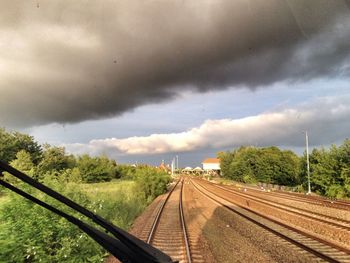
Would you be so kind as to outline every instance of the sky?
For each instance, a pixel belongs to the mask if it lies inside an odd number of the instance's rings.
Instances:
[[[147,163],[155,165],[164,160],[168,162],[178,154],[180,167],[198,166],[205,157],[214,157],[218,151],[232,150],[242,145],[267,146],[273,145],[303,153],[306,130],[309,134],[311,147],[328,146],[333,143],[338,144],[350,136],[350,3],[346,0],[263,0],[143,1],[94,1],[90,0],[64,1],[27,1],[15,0],[3,2],[0,13],[0,126],[31,134],[41,143],[64,146],[69,153],[98,155],[105,154],[121,163]]]

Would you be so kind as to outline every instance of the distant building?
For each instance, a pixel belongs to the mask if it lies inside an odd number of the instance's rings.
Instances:
[[[198,175],[203,173],[204,172],[202,168],[198,167],[196,167],[193,169],[193,173],[195,174],[199,174]]]
[[[207,158],[202,162],[203,168],[204,171],[209,174],[213,173],[220,174],[220,160],[217,158]]]
[[[158,168],[164,171],[169,172],[170,170],[170,166],[169,165],[164,163],[164,161],[163,159],[161,163],[158,167]]]
[[[190,167],[187,167],[183,169],[182,172],[182,173],[187,174],[191,174],[193,171],[194,170]]]

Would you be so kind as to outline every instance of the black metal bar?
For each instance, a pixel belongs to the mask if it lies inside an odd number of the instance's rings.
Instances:
[[[47,194],[53,198],[61,202],[91,219],[97,224],[101,226],[114,235],[114,236],[120,240],[116,240],[120,242],[132,252],[131,254],[137,255],[142,261],[131,261],[134,262],[172,262],[171,258],[167,255],[159,250],[141,240],[137,238],[125,231],[115,226],[103,218],[93,213],[85,208],[62,195],[48,187],[36,181],[30,177],[21,172],[7,164],[1,161],[0,162],[0,168],[3,170],[8,172],[14,176],[22,181],[27,183],[37,189]],[[109,240],[108,242],[118,245],[120,243]],[[94,238],[98,243],[105,242],[102,240],[97,240]],[[115,239],[107,235],[106,239]],[[110,250],[105,247],[107,250],[113,254]],[[46,208],[54,212],[54,211],[44,206]],[[2,182],[2,185],[6,186]],[[70,219],[64,217],[68,220]],[[85,224],[86,226],[91,227],[89,226]]]
[[[76,218],[67,214],[44,202],[27,193],[4,181],[0,179],[0,185],[1,185],[20,195],[29,200],[39,205],[60,216],[66,219],[73,224],[77,226],[95,240],[102,246],[109,251],[116,257],[126,262],[131,256],[130,252],[120,241],[116,239],[110,240],[110,236],[109,236],[95,228],[88,225]],[[104,242],[98,242],[102,240]]]

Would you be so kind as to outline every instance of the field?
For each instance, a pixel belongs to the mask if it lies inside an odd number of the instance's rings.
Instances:
[[[111,195],[111,196],[120,194],[122,192],[129,192],[135,187],[135,183],[136,182],[132,181],[115,180],[110,182],[97,183],[83,184],[79,184],[79,188],[93,198],[99,195],[106,195],[104,194]]]
[[[100,183],[86,184],[80,184],[79,187],[92,201],[99,204],[100,212],[93,210],[118,226],[125,229],[129,229],[133,221],[146,207],[146,202],[142,195],[136,190],[136,186],[134,181],[126,181],[116,180],[116,181]]]

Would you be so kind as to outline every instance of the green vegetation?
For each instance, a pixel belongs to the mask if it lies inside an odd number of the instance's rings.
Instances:
[[[150,202],[155,198],[166,191],[168,183],[170,182],[170,178],[164,171],[156,169],[149,167],[143,167],[135,170],[135,178],[138,189],[143,193],[144,193],[144,197]]]
[[[290,151],[283,151],[276,147],[256,148],[258,147],[242,147],[231,152],[222,152],[218,154],[220,161],[222,176],[225,178],[246,183],[255,183],[259,182],[279,185],[292,186],[299,190],[304,191],[307,187],[306,155],[299,157]],[[341,198],[350,197],[350,140],[346,139],[339,147],[333,145],[328,149],[324,148],[314,149],[310,155],[311,188],[313,192],[330,197]]]
[[[253,183],[260,182],[283,185],[294,185],[298,183],[298,177],[300,173],[299,169],[300,165],[300,161],[297,155],[290,151],[283,151],[276,147],[259,148],[253,147],[242,147],[232,152],[219,153],[219,157],[221,162],[221,170],[224,177],[237,181],[248,183]]]
[[[338,198],[350,197],[350,140],[346,139],[339,147],[332,145],[329,149],[323,148],[313,150],[310,155],[310,162],[311,184],[312,190],[322,195]],[[302,157],[302,169],[301,178],[302,178],[306,178],[306,161]],[[301,181],[305,187],[306,185],[306,180]]]
[[[103,256],[104,252],[94,241],[84,234],[76,227],[65,220],[43,208],[30,202],[15,194],[9,193],[9,201],[5,203],[1,209],[0,220],[2,223],[0,227],[0,245],[1,249],[0,258],[0,262],[82,262],[86,261],[95,262]],[[55,188],[65,195],[72,197],[81,204],[90,208],[98,208],[93,206],[93,202],[74,189],[65,189],[57,184]],[[30,188],[22,186],[27,192],[35,195],[44,201],[53,204],[60,209],[65,211],[69,210],[56,202],[52,201],[49,197],[36,193]],[[69,213],[76,216],[76,213]]]
[[[4,129],[0,127],[0,160],[7,162],[9,162],[15,159],[17,153],[21,150],[28,152],[31,156],[32,161],[37,164],[41,158],[42,152],[41,146],[36,142],[35,142],[33,137],[28,135],[17,132],[8,132]]]
[[[110,160],[106,157],[102,156],[103,157],[95,157],[93,158],[87,155],[83,155],[77,159],[77,168],[79,169],[82,181],[87,183],[98,182],[104,182],[109,181],[116,177],[117,174],[116,169],[116,163],[114,160]]]
[[[0,158],[16,168],[73,200],[124,229],[128,229],[134,220],[155,197],[165,192],[170,179],[167,174],[155,168],[144,166],[134,167],[126,165],[119,165],[114,161],[104,156],[98,157],[92,157],[88,155],[76,156],[67,154],[64,148],[47,145],[41,146],[30,136],[14,132],[7,132],[0,128]],[[72,224],[47,210],[15,194],[0,187],[0,262],[102,262],[107,254],[98,244]],[[5,171],[3,179],[44,201],[60,209],[85,221],[90,221],[69,208],[64,206],[46,195],[22,183]]]
[[[82,205],[125,229],[129,228],[137,215],[156,197],[166,191],[170,178],[165,172],[148,166],[135,166],[120,165],[104,156],[92,157],[88,155],[76,156],[67,154],[64,148],[47,145],[41,146],[30,136],[16,132],[9,132],[0,128],[0,159],[7,162],[37,180],[51,187]],[[101,262],[107,253],[95,242],[67,221],[21,197],[0,187],[0,262]],[[305,156],[300,157],[290,151],[281,150],[276,147],[259,148],[253,147],[242,147],[231,152],[223,152],[218,154],[221,161],[222,176],[226,179],[247,183],[262,182],[272,184],[286,185],[302,190],[306,188],[307,182]],[[350,197],[350,140],[346,140],[338,147],[314,149],[310,155],[311,185],[313,191],[326,196],[339,198]],[[8,173],[4,173],[3,179],[66,212],[85,220],[79,215],[48,197],[24,185]]]

